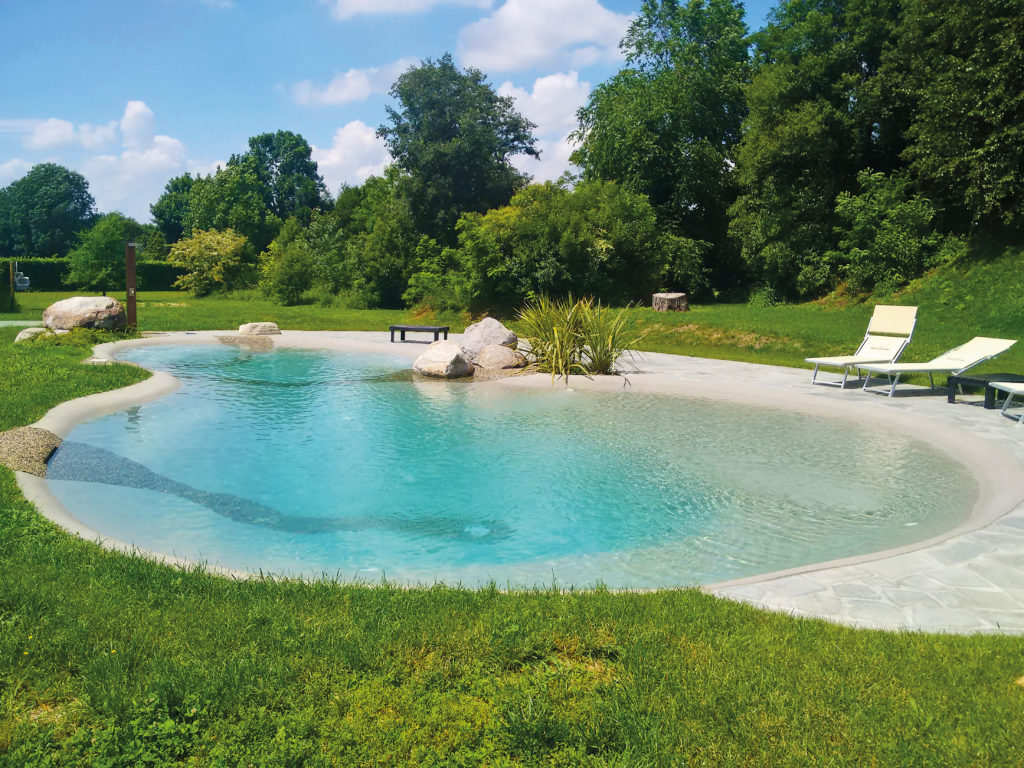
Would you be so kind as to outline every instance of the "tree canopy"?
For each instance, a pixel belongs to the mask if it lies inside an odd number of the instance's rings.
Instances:
[[[266,133],[250,138],[248,142],[249,150],[241,155],[232,155],[228,162],[229,167],[236,166],[253,176],[259,184],[265,206],[274,216],[283,221],[290,216],[299,215],[307,221],[311,210],[326,206],[329,202],[323,180],[319,174],[317,165],[311,158],[311,147],[302,136],[288,131],[280,130],[273,133]]]
[[[579,112],[580,129],[573,135],[580,144],[573,157],[587,179],[616,180],[647,197],[658,212],[659,222],[681,236],[716,244],[708,256],[717,271],[715,282],[721,287],[736,281],[734,257],[726,233],[728,208],[735,196],[733,159],[746,109],[743,89],[748,73],[748,54],[742,5],[736,0],[695,0],[682,4],[674,0],[646,0],[620,47],[626,55],[626,68],[594,89],[587,104]]]
[[[536,126],[516,111],[511,98],[498,95],[479,70],[469,68],[462,72],[454,64],[450,53],[435,61],[427,59],[419,67],[411,68],[399,77],[389,92],[398,102],[398,109],[387,107],[389,122],[379,127],[378,135],[385,140],[395,163],[405,174],[401,187],[419,231],[439,241],[453,243],[455,222],[463,212],[482,212],[507,204],[514,193],[526,183],[526,177],[510,163],[512,157],[522,154],[539,158],[532,131]]]
[[[154,221],[167,243],[175,243],[181,238],[185,228],[189,210],[189,195],[196,179],[188,173],[168,180],[163,193],[157,201],[150,206],[150,211]]]
[[[82,235],[80,243],[69,255],[69,272],[65,282],[77,287],[105,292],[123,286],[125,281],[125,252],[127,241],[142,237],[144,229],[138,222],[117,212],[102,215],[91,228]]]
[[[35,166],[23,177],[0,191],[0,249],[17,258],[43,258],[66,255],[76,242],[78,233],[92,224],[95,219],[95,203],[86,180],[81,174],[54,163],[43,163]]]

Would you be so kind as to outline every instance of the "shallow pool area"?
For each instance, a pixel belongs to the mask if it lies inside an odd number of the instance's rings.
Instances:
[[[703,584],[908,545],[948,531],[968,517],[978,488],[970,472],[940,451],[904,434],[827,418],[739,403],[652,394],[515,389],[494,384],[413,380],[405,357],[295,349],[256,352],[220,345],[134,348],[118,357],[171,373],[184,383],[175,394],[76,427],[50,462],[48,485],[71,514],[96,531],[149,550],[245,571],[409,583],[594,586],[638,588]]]

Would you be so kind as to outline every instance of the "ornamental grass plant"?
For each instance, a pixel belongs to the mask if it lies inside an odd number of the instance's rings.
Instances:
[[[541,296],[528,303],[519,314],[519,322],[523,335],[530,343],[532,356],[540,370],[565,379],[570,375],[609,375],[614,373],[616,363],[638,341],[638,335],[630,331],[627,312],[613,310],[589,297],[576,300],[571,297],[554,300]]]

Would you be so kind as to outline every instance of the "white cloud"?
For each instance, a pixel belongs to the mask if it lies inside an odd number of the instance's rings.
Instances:
[[[402,14],[412,14],[426,11],[437,5],[448,4],[480,8],[490,8],[493,0],[320,0],[331,6],[331,15],[340,20],[344,20],[359,15]]]
[[[518,155],[512,158],[512,165],[518,169],[532,176],[534,182],[541,182],[551,180],[557,180],[566,170],[578,172],[579,168],[571,163],[569,158],[575,147],[570,143],[568,134],[559,138],[538,140],[537,148],[541,153],[540,160],[524,155]]]
[[[0,164],[0,187],[6,186],[12,182],[24,176],[31,169],[31,164],[18,158],[15,158]]]
[[[54,118],[49,119],[38,122],[30,132],[24,136],[23,141],[24,146],[29,149],[47,149],[73,143],[76,139],[74,125],[70,122]]]
[[[574,129],[577,124],[576,111],[585,104],[590,92],[590,83],[580,80],[576,70],[565,73],[557,73],[536,79],[530,92],[516,86],[510,81],[504,83],[497,89],[500,95],[513,97],[518,110],[538,126],[537,131],[541,134],[553,132],[564,134]]]
[[[466,26],[460,31],[458,46],[461,62],[485,71],[512,71],[547,65],[567,63],[572,66],[581,67],[601,61],[616,61],[622,58],[617,46],[632,20],[632,16],[616,13],[602,6],[598,0],[508,0],[490,15]]]
[[[334,134],[331,147],[327,148],[312,147],[312,158],[318,165],[318,169],[330,191],[335,192],[344,183],[353,185],[360,184],[371,175],[382,175],[385,167],[390,161],[390,156],[384,142],[376,136],[376,131],[357,119],[340,128]]]
[[[326,86],[321,87],[308,80],[296,83],[292,89],[293,98],[299,103],[306,105],[336,105],[366,99],[372,95],[386,93],[397,77],[410,67],[419,63],[413,59],[402,58],[382,67],[372,67],[361,69],[354,68],[342,73],[338,73]]]
[[[76,127],[71,122],[56,118],[49,118],[44,120],[32,119],[12,119],[0,120],[0,133],[9,133],[20,134],[22,146],[30,150],[43,150],[75,144],[79,144],[87,149],[95,151],[110,145],[116,138],[117,121],[105,125],[95,126],[88,123],[82,123]]]
[[[119,210],[142,221],[149,220],[149,205],[158,198],[168,178],[183,172],[189,164],[184,144],[177,139],[155,133],[155,118],[149,107],[143,101],[129,101],[117,126],[120,131],[123,151],[119,154],[94,155],[83,162],[82,169],[90,184],[90,189],[101,211]]]

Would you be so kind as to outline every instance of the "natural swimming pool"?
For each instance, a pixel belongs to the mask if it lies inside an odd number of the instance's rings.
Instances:
[[[481,584],[646,587],[707,583],[905,545],[947,531],[967,517],[977,488],[969,472],[941,452],[906,436],[782,410],[661,395],[512,389],[499,385],[412,380],[404,357],[305,350],[248,351],[226,346],[168,346],[138,348],[118,357],[170,372],[184,382],[181,390],[167,397],[79,426],[50,462],[49,486],[73,515],[93,529],[143,548],[243,570],[355,579]]]

